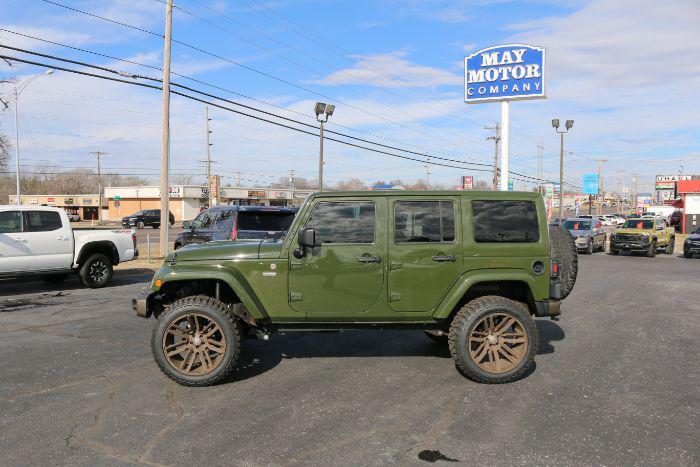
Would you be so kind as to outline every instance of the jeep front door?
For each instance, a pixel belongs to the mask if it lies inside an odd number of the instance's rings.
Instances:
[[[402,312],[427,312],[433,310],[461,273],[463,261],[461,219],[459,197],[448,197],[437,199],[408,199],[401,196],[390,200],[391,208],[391,224],[388,272],[388,298],[391,309]]]
[[[290,308],[306,314],[308,320],[313,320],[314,316],[324,319],[352,319],[355,313],[369,310],[382,293],[384,281],[386,242],[386,225],[376,219],[386,219],[386,202],[384,198],[374,198],[370,200],[358,199],[338,201],[319,201],[313,206],[309,217],[302,229],[314,229],[316,236],[316,247],[307,248],[303,257],[298,258],[290,251],[289,296]]]

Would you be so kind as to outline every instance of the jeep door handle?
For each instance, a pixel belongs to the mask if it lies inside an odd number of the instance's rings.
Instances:
[[[454,262],[456,261],[456,257],[452,255],[438,255],[432,257],[432,260],[438,262]]]
[[[382,260],[381,257],[377,256],[364,255],[357,258],[357,261],[363,263],[381,263]]]

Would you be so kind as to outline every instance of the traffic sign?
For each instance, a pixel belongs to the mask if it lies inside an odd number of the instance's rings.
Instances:
[[[115,197],[114,195],[114,200],[117,201],[121,201],[122,199],[122,197],[118,195],[116,195]]]

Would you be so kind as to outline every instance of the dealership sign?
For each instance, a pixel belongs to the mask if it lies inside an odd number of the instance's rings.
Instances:
[[[461,189],[469,191],[473,190],[473,176],[462,176],[461,179]]]
[[[691,180],[693,176],[689,175],[657,175],[656,177],[655,190],[674,190],[678,181],[683,180]]]
[[[541,98],[545,98],[545,48],[521,44],[511,44],[486,48],[465,57],[465,103],[476,103],[486,101],[493,101]]]
[[[583,175],[583,186],[582,193],[590,195],[597,195],[599,191],[599,177],[597,173],[589,173]]]

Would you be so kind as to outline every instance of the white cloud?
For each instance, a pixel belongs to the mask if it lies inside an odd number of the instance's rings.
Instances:
[[[63,30],[50,27],[35,27],[23,26],[15,24],[1,24],[0,28],[14,31],[21,34],[14,34],[8,32],[0,31],[0,42],[16,47],[37,50],[44,50],[55,46],[47,43],[38,41],[21,35],[33,36],[59,43],[67,43],[76,46],[84,45],[93,41],[95,37],[88,33]]]
[[[431,87],[447,85],[462,85],[463,77],[447,71],[432,67],[414,64],[405,59],[406,52],[396,52],[390,54],[363,56],[353,56],[358,62],[352,67],[332,73],[321,80],[315,81],[315,83],[329,85],[358,84],[368,85],[376,87],[398,88],[409,87]]]

